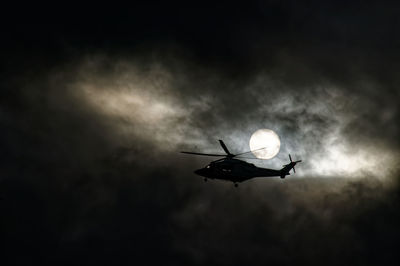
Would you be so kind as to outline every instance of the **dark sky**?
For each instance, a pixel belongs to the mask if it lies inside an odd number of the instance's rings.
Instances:
[[[203,1],[186,3],[165,2],[156,4],[114,5],[82,5],[65,4],[2,7],[0,53],[0,219],[1,265],[392,265],[398,265],[399,227],[400,84],[399,21],[400,3],[384,1],[256,1],[207,3]],[[261,127],[274,130],[281,137],[281,150],[275,158],[255,164],[264,167],[279,168],[287,162],[287,153],[304,162],[297,166],[297,173],[286,178],[260,178],[243,183],[236,189],[231,183],[219,181],[205,182],[192,171],[205,166],[211,160],[179,154],[180,150],[221,152],[217,140],[222,138],[233,152],[247,151],[250,134]]]

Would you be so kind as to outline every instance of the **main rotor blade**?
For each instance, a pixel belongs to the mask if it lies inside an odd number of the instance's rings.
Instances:
[[[193,152],[189,152],[181,151],[181,153],[187,154],[198,155],[207,156],[220,157],[225,156],[227,155],[213,154],[199,153]]]
[[[268,147],[265,147],[258,149],[245,152],[234,155],[237,156],[249,153],[256,151],[262,150],[267,148]]]
[[[219,140],[220,145],[221,145],[224,150],[228,155],[232,155],[229,151],[228,149],[222,140]]]
[[[234,157],[240,159],[245,159],[258,160],[266,160],[264,159],[257,158],[243,157]]]

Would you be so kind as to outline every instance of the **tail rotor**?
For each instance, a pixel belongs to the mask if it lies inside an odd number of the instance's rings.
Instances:
[[[286,176],[284,175],[289,175],[290,170],[294,169],[293,170],[293,172],[296,173],[295,166],[297,163],[301,162],[301,160],[295,161],[293,161],[291,155],[289,154],[290,163],[283,166],[284,168],[281,169],[282,173],[281,178],[283,178]]]
[[[290,163],[293,163],[290,153],[289,155]],[[296,171],[294,165],[293,166],[293,172],[296,173]]]
[[[290,163],[292,166],[293,172],[296,173],[295,166],[297,163],[302,162],[301,160],[295,161],[293,163],[291,155],[289,154]]]

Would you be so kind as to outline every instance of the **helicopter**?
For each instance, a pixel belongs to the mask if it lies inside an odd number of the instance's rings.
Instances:
[[[277,170],[258,167],[251,163],[241,160],[240,161],[240,156],[254,151],[252,151],[236,154],[232,154],[222,140],[218,140],[226,154],[213,154],[181,151],[181,153],[195,155],[218,157],[224,157],[222,158],[211,162],[205,167],[194,171],[195,174],[205,177],[204,178],[205,183],[209,179],[219,179],[233,182],[235,187],[238,187],[238,183],[257,177],[267,177],[278,176],[283,179],[288,175],[290,175],[290,169],[296,174],[295,165],[302,160],[292,161],[291,155],[289,154],[290,163],[283,165],[283,169]],[[255,151],[265,149],[265,148],[254,150]],[[255,158],[246,158],[250,160]]]

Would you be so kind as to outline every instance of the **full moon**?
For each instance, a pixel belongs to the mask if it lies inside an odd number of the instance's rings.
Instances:
[[[259,129],[253,133],[250,139],[249,145],[252,152],[257,158],[262,159],[270,159],[277,155],[280,149],[280,140],[278,135],[273,131],[269,129]]]

